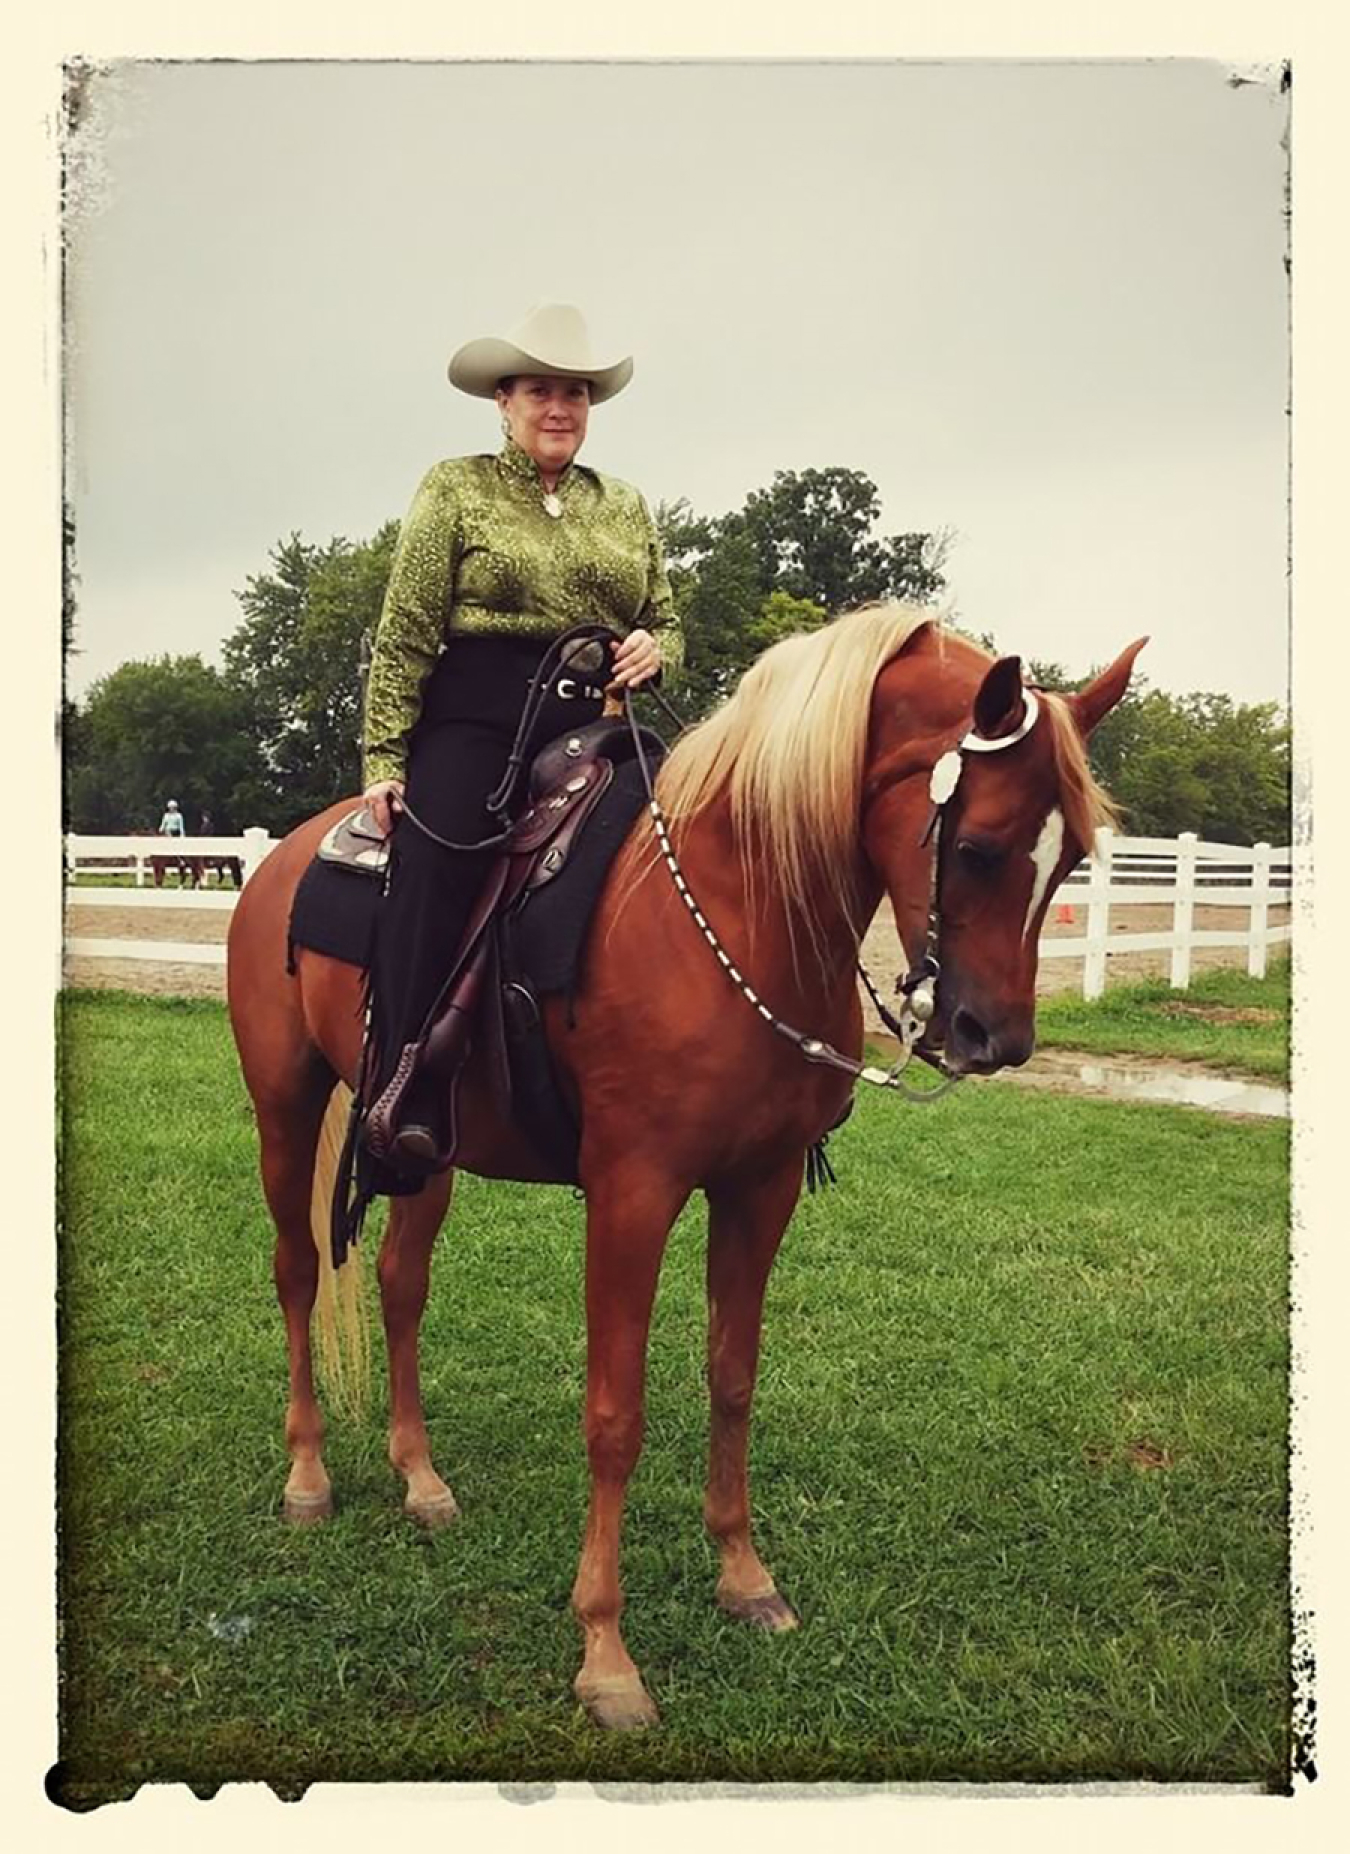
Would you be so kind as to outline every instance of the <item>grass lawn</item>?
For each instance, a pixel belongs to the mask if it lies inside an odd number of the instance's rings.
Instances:
[[[673,1232],[652,1334],[647,1447],[630,1495],[624,1562],[627,1640],[664,1715],[661,1731],[610,1739],[585,1722],[570,1695],[579,1642],[567,1603],[584,1516],[582,1210],[567,1191],[464,1182],[439,1252],[424,1333],[424,1389],[438,1462],[464,1508],[459,1525],[429,1536],[404,1521],[377,1410],[364,1428],[334,1423],[328,1453],[340,1510],[326,1527],[288,1530],[279,1520],[285,1361],[249,1110],[219,1004],[78,992],[64,1001],[61,1530],[65,1795],[91,1805],[150,1781],[499,1780],[1210,1780],[1284,1784],[1288,1767],[1286,1128],[1187,1111],[968,1086],[928,1109],[868,1095],[830,1147],[841,1183],[800,1207],[771,1283],[752,1462],[760,1547],[805,1626],[770,1638],[724,1619],[712,1603],[716,1557],[699,1524],[706,1442],[701,1223],[692,1209]]]
[[[1256,980],[1233,968],[1216,968],[1194,977],[1188,990],[1174,991],[1162,980],[1110,986],[1102,998],[1091,1002],[1063,993],[1041,1000],[1037,1009],[1037,1040],[1039,1046],[1081,1049],[1095,1053],[1134,1053],[1171,1061],[1192,1061],[1282,1082],[1288,1076],[1291,965],[1283,959],[1271,963],[1264,979]]]
[[[152,877],[147,877],[143,884],[138,885],[134,871],[129,870],[125,873],[103,874],[76,873],[65,877],[66,889],[101,888],[134,888],[141,886],[148,891],[155,888]],[[191,883],[186,882],[176,867],[165,870],[161,888],[191,887]]]

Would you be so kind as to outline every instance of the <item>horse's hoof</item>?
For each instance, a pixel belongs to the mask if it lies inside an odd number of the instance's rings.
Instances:
[[[717,1604],[729,1615],[766,1631],[776,1633],[790,1631],[800,1626],[798,1616],[782,1596],[775,1590],[756,1596],[745,1596],[718,1591]]]
[[[458,1519],[460,1511],[452,1493],[447,1489],[442,1493],[416,1501],[409,1498],[404,1501],[404,1510],[408,1517],[421,1526],[430,1530],[440,1529],[448,1526]]]
[[[325,1489],[315,1492],[294,1492],[287,1489],[283,1501],[283,1517],[287,1523],[299,1525],[313,1524],[331,1518],[334,1508],[331,1490]]]
[[[579,1676],[574,1684],[576,1696],[594,1723],[605,1730],[624,1731],[652,1727],[659,1724],[659,1715],[638,1674],[598,1677]]]

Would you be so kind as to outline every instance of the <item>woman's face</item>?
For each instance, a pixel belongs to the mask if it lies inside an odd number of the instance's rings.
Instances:
[[[521,376],[516,377],[507,390],[499,389],[496,396],[514,442],[546,473],[558,473],[570,463],[586,436],[589,408],[589,382],[556,376]]]

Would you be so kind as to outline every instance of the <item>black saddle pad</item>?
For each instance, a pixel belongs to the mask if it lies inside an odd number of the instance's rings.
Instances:
[[[383,884],[367,874],[316,857],[303,875],[295,893],[289,929],[290,948],[297,945],[365,969],[369,966],[374,941],[375,921]]]
[[[512,911],[508,926],[512,968],[527,975],[536,996],[574,990],[594,907],[611,864],[648,800],[639,765],[631,761],[617,765],[613,780],[582,829],[560,873],[537,890],[528,891]]]

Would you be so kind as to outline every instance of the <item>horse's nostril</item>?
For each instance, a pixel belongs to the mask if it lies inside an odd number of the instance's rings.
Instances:
[[[961,1044],[973,1055],[987,1050],[989,1043],[987,1031],[980,1020],[963,1007],[959,1007],[953,1017],[953,1029]]]

